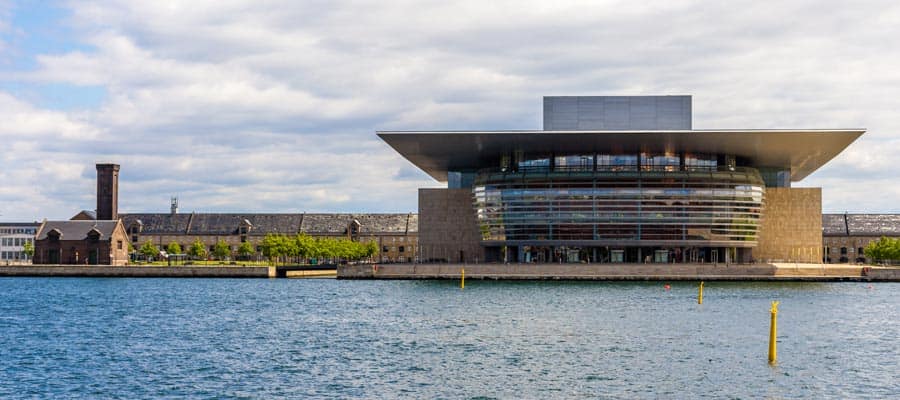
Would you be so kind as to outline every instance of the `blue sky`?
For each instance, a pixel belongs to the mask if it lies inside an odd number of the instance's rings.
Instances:
[[[788,1],[775,4],[751,1],[579,1],[445,2],[413,1],[140,1],[115,0],[57,2],[0,0],[0,220],[67,218],[79,210],[94,208],[94,163],[115,162],[122,165],[120,207],[123,212],[165,212],[170,196],[179,196],[183,211],[262,212],[415,212],[418,187],[440,187],[376,138],[374,130],[409,129],[540,129],[542,95],[602,95],[693,94],[694,128],[867,128],[869,132],[828,165],[795,186],[822,186],[825,212],[900,212],[900,176],[893,157],[900,149],[900,51],[900,6],[890,1]]]

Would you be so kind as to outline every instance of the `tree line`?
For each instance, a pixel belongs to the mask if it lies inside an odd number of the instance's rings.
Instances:
[[[305,234],[292,235],[278,234],[270,234],[265,236],[260,245],[261,254],[276,263],[293,263],[310,262],[314,260],[319,263],[328,262],[357,261],[374,257],[378,252],[378,245],[375,241],[363,243],[357,242],[346,239],[319,237],[315,238]],[[184,250],[176,241],[168,244],[165,249],[168,254],[186,254],[192,258],[202,260],[208,257],[225,262],[234,255],[229,246],[224,240],[219,240],[209,252],[204,244],[198,239]],[[136,251],[148,259],[159,257],[160,250],[152,242],[147,241]],[[247,259],[256,253],[256,249],[248,242],[243,242],[236,251],[237,256]]]
[[[865,256],[871,259],[875,262],[879,262],[896,261],[900,260],[900,238],[893,238],[881,237],[879,240],[871,242],[865,247],[864,252]]]

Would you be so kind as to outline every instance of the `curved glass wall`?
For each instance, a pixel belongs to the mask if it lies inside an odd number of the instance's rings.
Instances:
[[[483,241],[507,244],[569,243],[583,245],[640,245],[752,247],[756,245],[764,192],[763,182],[757,170],[750,168],[716,167],[715,159],[695,157],[683,169],[673,162],[671,156],[662,155],[638,169],[637,156],[598,156],[592,168],[586,167],[586,162],[577,161],[578,169],[530,168],[516,171],[486,170],[476,176],[473,188],[474,201]],[[600,163],[602,158],[618,161]]]

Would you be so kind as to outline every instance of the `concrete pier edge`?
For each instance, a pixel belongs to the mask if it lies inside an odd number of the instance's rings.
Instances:
[[[828,282],[841,281],[872,282],[900,282],[900,268],[887,268],[855,265],[775,263],[771,264],[557,264],[404,264],[346,265],[337,267],[337,279],[384,279],[388,280],[417,279],[460,279],[460,272],[464,267],[466,279],[485,280],[553,280],[636,281],[774,281]]]
[[[20,265],[16,266],[0,266],[0,277],[141,277],[214,278],[264,278],[277,277],[275,267],[259,266],[178,266],[174,267],[158,266],[109,266],[55,265]]]

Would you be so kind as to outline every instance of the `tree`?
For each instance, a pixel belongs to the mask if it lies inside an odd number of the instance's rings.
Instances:
[[[152,261],[153,257],[156,257],[159,253],[158,249],[152,242],[148,241],[143,244],[139,250],[139,253],[145,256],[148,261]]]
[[[240,256],[243,257],[247,258],[254,253],[254,249],[252,245],[248,242],[243,242],[239,247],[237,251]]]
[[[217,258],[218,260],[223,261],[227,259],[231,254],[230,246],[223,240],[220,239],[213,247],[213,256]]]
[[[882,237],[880,239],[869,243],[864,250],[865,256],[876,262],[881,261],[900,260],[900,238],[894,239]]]
[[[263,255],[273,262],[280,256],[278,242],[279,244],[279,236],[272,234],[267,234],[261,242],[260,245]]]
[[[371,242],[366,243],[365,248],[364,255],[366,258],[370,258],[375,256],[379,253],[379,248],[378,244],[374,241],[369,241]]]
[[[29,240],[26,240],[23,246],[23,252],[25,253],[26,257],[30,259],[31,258],[33,257],[35,251],[33,243]]]
[[[192,257],[196,259],[202,259],[206,258],[207,251],[203,243],[198,239],[190,246],[188,250],[188,254]]]
[[[181,254],[182,250],[179,244],[175,242],[172,242],[167,245],[166,250],[168,254]]]

